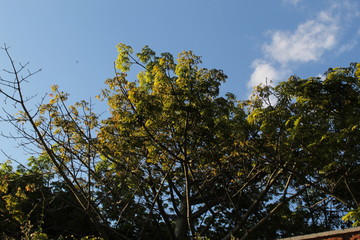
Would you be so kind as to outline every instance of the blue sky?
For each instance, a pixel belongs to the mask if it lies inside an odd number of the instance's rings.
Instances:
[[[292,73],[304,78],[321,74],[330,67],[347,66],[351,62],[359,61],[360,45],[360,2],[356,0],[227,0],[185,0],[181,1],[169,0],[106,0],[102,1],[86,0],[8,0],[2,1],[0,13],[0,44],[6,43],[10,48],[11,54],[17,62],[30,62],[30,69],[35,70],[42,67],[43,71],[32,78],[29,84],[25,86],[27,92],[42,94],[49,91],[51,85],[58,84],[62,90],[69,92],[74,100],[88,99],[97,95],[104,86],[104,79],[114,76],[113,63],[117,54],[115,46],[120,42],[133,46],[135,50],[140,50],[144,45],[148,45],[157,52],[170,52],[176,55],[183,50],[192,50],[195,54],[203,56],[203,67],[223,69],[229,78],[222,88],[222,93],[231,92],[235,93],[239,99],[247,99],[253,86],[270,79],[275,82],[286,80]],[[0,56],[0,70],[7,66],[5,56],[1,51]]]

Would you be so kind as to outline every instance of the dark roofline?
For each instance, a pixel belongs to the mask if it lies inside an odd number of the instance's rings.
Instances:
[[[324,237],[334,237],[343,235],[348,234],[356,233],[360,233],[360,227],[353,227],[355,228],[351,228],[338,230],[323,232],[311,234],[285,238],[279,239],[280,240],[305,240],[318,239]]]

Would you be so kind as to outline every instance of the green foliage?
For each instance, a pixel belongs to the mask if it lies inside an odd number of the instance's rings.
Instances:
[[[356,227],[360,226],[360,208],[355,209],[351,210],[350,210],[346,215],[342,217],[342,220],[346,222],[352,222],[352,226],[355,227]]]
[[[0,165],[0,219],[1,233],[9,238],[58,239],[110,239],[270,239],[333,229],[340,226],[342,215],[344,221],[359,223],[358,205],[360,201],[359,176],[360,131],[359,64],[351,64],[349,68],[328,69],[325,80],[317,78],[302,79],[294,76],[276,86],[258,86],[249,100],[239,101],[233,94],[219,95],[220,86],[227,78],[222,70],[203,68],[201,58],[190,51],[181,52],[176,60],[170,53],[157,54],[146,45],[138,54],[129,46],[119,43],[115,77],[106,80],[107,87],[98,97],[109,104],[109,113],[104,117],[93,112],[91,103],[83,101],[68,106],[68,95],[53,85],[50,100],[39,107],[35,115],[30,114],[23,99],[9,97],[24,108],[15,116],[9,117],[27,140],[40,147],[42,154],[29,159],[29,168],[20,167],[15,171],[9,162]],[[136,81],[129,81],[126,76],[135,66],[141,68]],[[25,129],[29,123],[34,133]]]
[[[122,71],[122,72],[126,72],[129,71],[131,65],[132,65],[130,57],[130,53],[131,55],[133,53],[133,49],[131,47],[124,44],[118,44],[117,49],[119,53],[118,55],[118,59],[116,61],[116,68]]]
[[[61,187],[62,183],[55,180],[51,171],[51,164],[46,157],[42,156],[38,158],[31,157],[28,161],[29,169],[24,166],[19,166],[14,171],[10,161],[0,164],[1,185],[0,194],[0,233],[4,237],[18,239],[55,239],[70,232],[77,235],[84,236],[95,233],[91,229],[91,224],[81,211],[77,210],[76,203],[71,195],[65,188]]]
[[[261,138],[276,151],[280,151],[283,158],[290,158],[298,167],[296,173],[299,178],[297,185],[307,183],[336,199],[346,206],[345,209],[356,207],[360,199],[360,193],[358,176],[360,171],[358,162],[360,149],[359,140],[360,133],[358,126],[360,119],[360,111],[359,64],[351,64],[349,68],[339,68],[329,69],[324,80],[317,78],[301,79],[295,76],[289,78],[289,80],[281,83],[274,88],[268,87],[260,87],[254,94],[255,101],[248,106],[251,110],[248,120],[257,125],[261,131]],[[265,105],[269,101],[268,96],[274,96],[276,102],[272,105]],[[353,214],[348,214],[344,219],[348,220],[357,218]],[[259,99],[262,104],[258,104]]]

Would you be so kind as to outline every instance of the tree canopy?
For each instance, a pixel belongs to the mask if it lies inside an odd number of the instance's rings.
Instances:
[[[200,57],[189,51],[180,52],[176,61],[171,53],[157,54],[147,46],[136,54],[129,45],[119,44],[114,77],[105,81],[107,86],[97,98],[108,103],[108,112],[106,116],[96,113],[91,102],[82,101],[68,105],[68,94],[60,91],[58,86],[52,86],[51,99],[44,98],[39,105],[33,106],[23,93],[23,85],[34,73],[22,74],[26,66],[16,66],[6,47],[4,50],[12,64],[7,76],[2,78],[0,93],[8,100],[22,109],[13,115],[11,111],[5,111],[1,118],[12,126],[22,140],[20,145],[38,150],[38,154],[29,159],[29,166],[21,166],[15,171],[8,162],[1,164],[0,215],[1,234],[6,238],[61,239],[68,237],[88,239],[100,237],[106,239],[270,239],[339,228],[350,223],[359,224],[360,207],[359,170],[360,64],[351,64],[346,68],[328,69],[323,78],[301,78],[294,76],[276,85],[261,85],[254,89],[252,98],[240,101],[231,93],[219,95],[220,86],[228,78],[221,70],[204,68]],[[134,82],[128,80],[134,68],[140,69]]]

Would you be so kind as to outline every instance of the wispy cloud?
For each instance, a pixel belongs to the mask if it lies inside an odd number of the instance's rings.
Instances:
[[[288,3],[291,4],[296,5],[303,0],[283,0],[284,3]]]
[[[358,43],[358,41],[353,39],[353,40],[347,43],[341,45],[338,50],[337,53],[339,55],[345,52],[351,51]]]
[[[299,25],[294,32],[276,31],[272,32],[272,42],[269,44],[265,44],[263,48],[266,55],[282,65],[286,65],[291,62],[298,62],[300,63],[312,61],[318,61],[326,50],[332,49],[335,45],[337,41],[337,36],[339,29],[339,22],[337,17],[331,16],[329,12],[322,11],[316,19],[313,19]]]
[[[332,50],[337,46],[339,53],[351,50],[357,42],[353,41],[338,47],[342,33],[344,21],[348,17],[351,10],[352,1],[347,1],[346,5],[339,4],[334,1],[328,8],[317,13],[315,17],[299,24],[293,31],[287,31],[277,30],[269,32],[271,39],[268,43],[264,43],[262,47],[263,53],[263,57],[254,60],[251,65],[253,72],[248,83],[248,87],[253,87],[265,82],[271,80],[275,83],[284,80],[292,74],[294,68],[300,64],[310,62],[316,62],[322,59],[325,52]],[[282,0],[287,3],[298,4],[300,0]],[[351,13],[354,16],[358,14]]]

